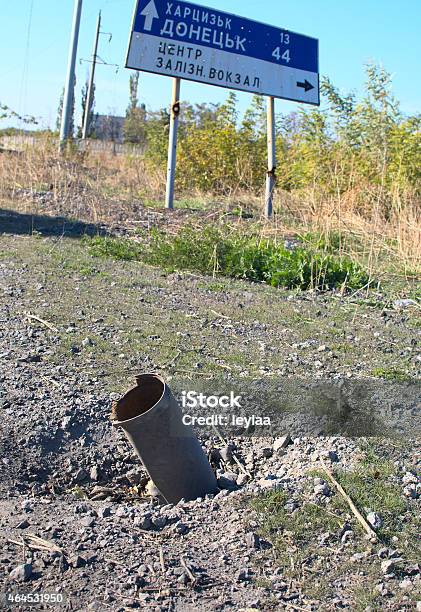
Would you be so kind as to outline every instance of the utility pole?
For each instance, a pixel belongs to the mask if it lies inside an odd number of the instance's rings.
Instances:
[[[62,151],[69,137],[69,130],[70,118],[72,110],[74,96],[75,74],[75,68],[79,35],[80,24],[83,0],[75,0],[71,40],[69,51],[67,74],[63,104],[63,108],[60,133],[60,142],[59,146],[61,151]]]
[[[168,209],[173,209],[174,191],[174,186],[176,167],[177,141],[180,109],[180,78],[174,78],[173,82],[171,110],[169,139],[167,172],[166,195],[165,207]]]
[[[83,140],[87,138],[88,136],[90,125],[90,112],[92,101],[94,89],[94,81],[97,58],[98,45],[100,33],[101,23],[101,10],[98,17],[96,34],[93,51],[92,60],[89,83],[86,101],[85,106],[85,111],[83,120],[82,137]]]
[[[265,215],[267,219],[272,218],[273,208],[273,193],[275,185],[276,171],[276,139],[275,124],[274,101],[274,97],[268,97],[267,104],[267,135],[268,157],[268,168],[266,182],[265,209]]]

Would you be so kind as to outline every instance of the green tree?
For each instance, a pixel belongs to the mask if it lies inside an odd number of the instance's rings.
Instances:
[[[69,128],[69,134],[72,139],[75,129],[74,117],[75,113],[75,97],[74,93],[76,85],[76,76],[74,80],[74,85],[72,93],[72,100],[70,117]],[[59,103],[57,111],[56,126],[56,131],[60,132],[61,127],[64,99],[65,89],[63,88],[60,96]]]
[[[77,135],[78,139],[82,137],[82,133],[83,125],[86,109],[87,99],[88,95],[89,81],[87,80],[84,85],[81,92],[81,112],[82,110],[81,119],[81,124],[78,128]],[[93,84],[92,98],[89,111],[88,124],[89,127],[87,135],[89,137],[93,136],[94,130],[94,118],[95,96],[95,84]]]
[[[139,105],[138,96],[139,72],[135,72],[130,76],[129,85],[129,104],[126,113],[126,118],[123,129],[124,139],[125,142],[135,144],[143,144],[146,140],[146,108],[144,104]]]
[[[162,166],[166,163],[168,147],[168,143],[170,120],[170,115],[167,109],[158,110],[160,111],[148,113],[147,119],[145,127],[147,144],[147,157],[157,164]]]
[[[26,115],[27,116],[22,116],[0,101],[0,120],[9,119],[16,119],[23,122],[27,124],[37,124],[37,121],[35,117]]]

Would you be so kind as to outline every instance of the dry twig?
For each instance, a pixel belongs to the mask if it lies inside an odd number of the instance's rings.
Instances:
[[[181,564],[184,568],[192,584],[195,585],[197,581],[196,577],[194,575],[191,571],[186,562],[183,556],[181,554],[180,558]]]
[[[25,315],[28,319],[37,321],[42,324],[53,332],[58,333],[59,331],[56,327],[47,321],[35,315],[29,314],[31,313],[26,313]]]
[[[57,552],[63,555],[64,553],[63,549],[62,549],[55,544],[51,542],[37,536],[33,534],[25,534],[22,538],[21,542],[10,539],[8,541],[14,544],[25,547],[26,546],[30,549],[52,552]]]
[[[346,492],[327,467],[323,464],[323,469],[332,483],[347,502],[351,510],[364,529],[370,537],[374,537],[377,541],[377,534],[373,528],[369,524],[359,511],[350,497]]]
[[[165,575],[166,568],[165,567],[164,555],[162,545],[159,550],[159,555],[160,563],[163,575]]]

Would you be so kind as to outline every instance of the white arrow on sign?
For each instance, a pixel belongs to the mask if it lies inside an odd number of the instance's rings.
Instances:
[[[155,5],[154,0],[151,0],[143,10],[140,14],[145,17],[144,30],[151,31],[154,19],[159,18],[159,14],[158,13]]]

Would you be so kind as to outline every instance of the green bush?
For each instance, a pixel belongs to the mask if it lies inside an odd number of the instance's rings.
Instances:
[[[167,235],[156,230],[145,237],[144,243],[140,244],[131,240],[105,237],[85,238],[90,254],[97,257],[111,257],[115,259],[142,261],[171,271],[178,270],[190,270],[213,275],[219,275],[265,283],[274,287],[298,288],[304,290],[314,288],[322,290],[345,286],[351,289],[357,289],[366,285],[370,281],[367,273],[355,262],[349,258],[305,247],[290,250],[272,240],[259,238],[252,234],[244,235],[225,227],[209,226],[200,231],[192,227],[185,227],[175,235]]]
[[[367,284],[369,280],[367,273],[356,263],[349,258],[302,247],[290,250],[272,240],[262,239],[252,235],[242,235],[230,232],[228,228],[209,227],[199,232],[190,227],[182,229],[176,236],[167,236],[156,231],[145,251],[145,258],[149,263],[173,270],[178,269],[194,270],[207,274],[217,274],[257,282],[263,282],[275,287],[331,289],[345,284],[348,288],[357,289]]]
[[[287,115],[277,115],[276,122],[277,163],[277,188],[291,192],[311,189],[319,202],[347,195],[346,200],[355,210],[368,218],[374,213],[388,219],[406,207],[418,206],[418,200],[421,193],[421,115],[405,117],[392,93],[390,75],[381,67],[369,64],[366,68],[367,80],[363,94],[358,100],[356,94],[342,95],[327,78],[322,80],[323,109],[306,109]],[[194,107],[186,103],[181,103],[176,189],[187,192],[197,191],[221,195],[231,195],[240,191],[258,194],[262,192],[267,165],[266,120],[265,102],[262,96],[255,96],[243,119],[238,116],[236,94],[230,93],[225,103],[220,105],[205,104]],[[148,147],[146,155],[153,163],[165,168],[167,154],[169,114],[163,109],[160,113],[149,113],[145,125]]]
[[[139,244],[130,240],[98,236],[91,238],[86,236],[81,241],[87,246],[90,254],[95,257],[109,257],[118,260],[132,261],[141,259],[142,250]]]

